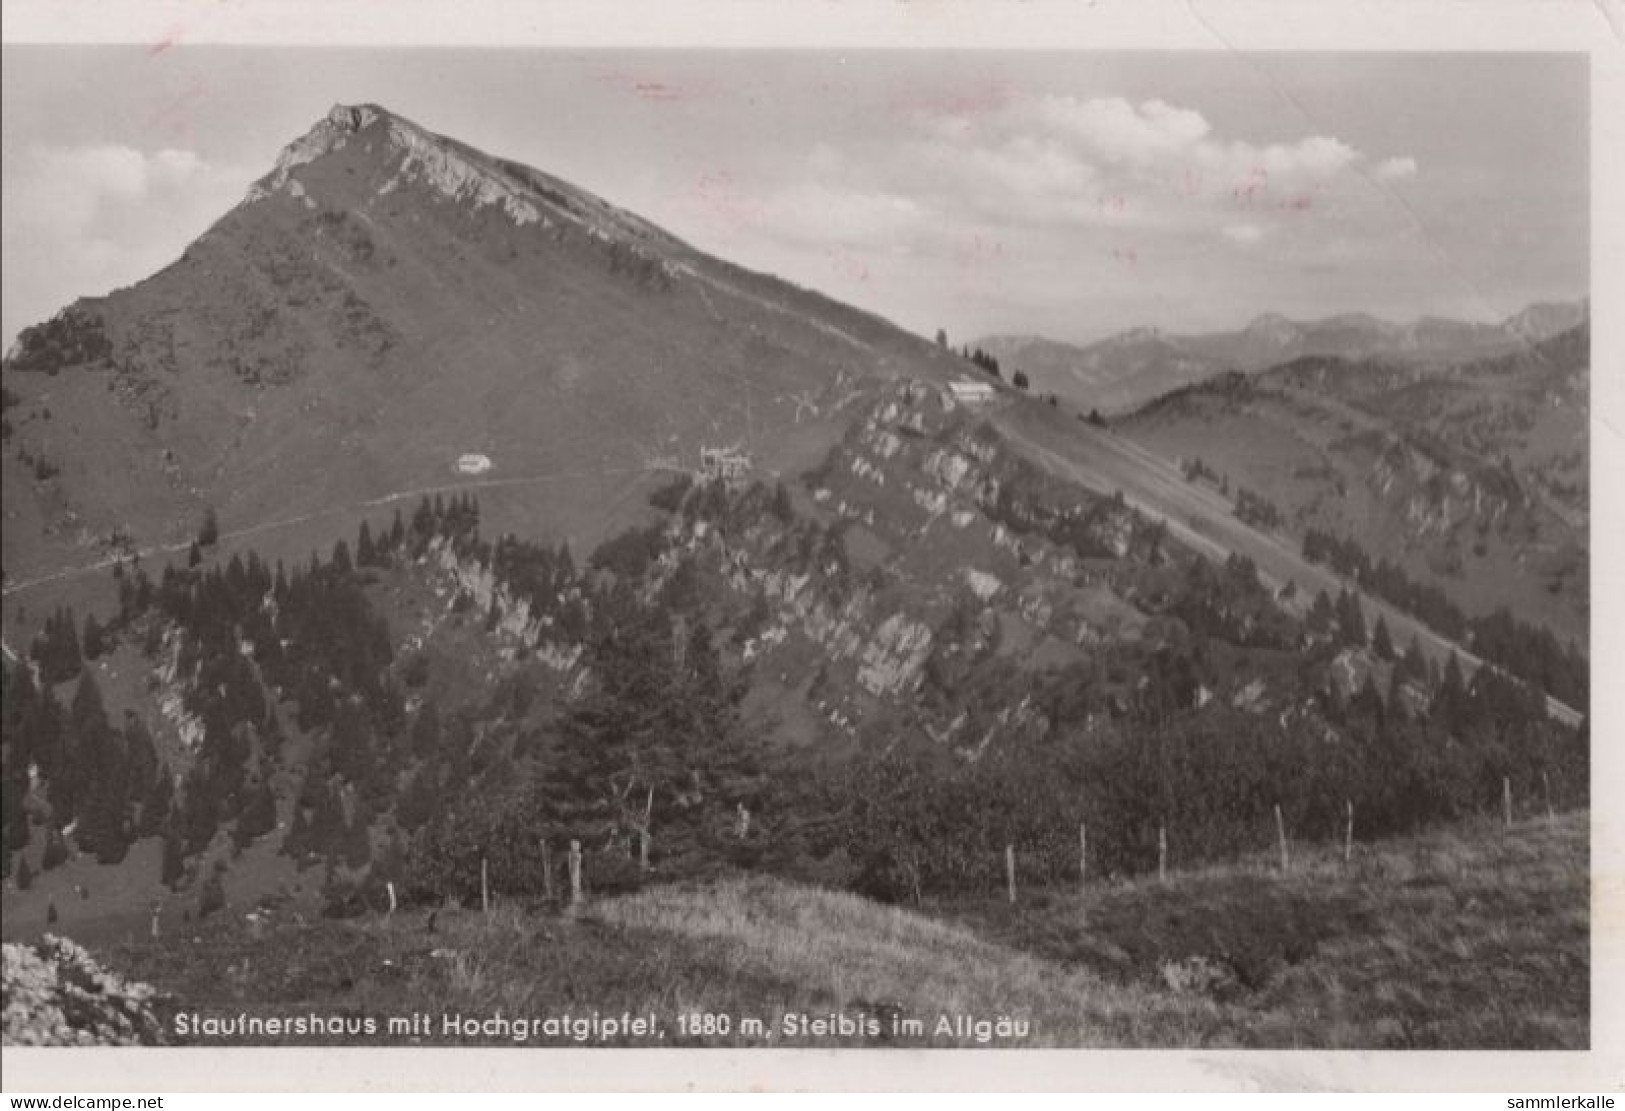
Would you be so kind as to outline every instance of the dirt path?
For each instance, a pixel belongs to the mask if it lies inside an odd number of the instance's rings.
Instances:
[[[675,472],[677,468],[659,464],[585,471],[556,472],[547,474],[446,483],[397,491],[358,503],[253,525],[220,534],[221,542],[235,541],[340,515],[356,516],[367,510],[426,496],[492,488],[519,487],[576,479],[630,476],[644,473]],[[121,561],[186,551],[192,542],[190,538],[180,542],[152,545],[138,550],[5,585],[0,595],[9,598],[51,583],[69,580],[109,569]]]

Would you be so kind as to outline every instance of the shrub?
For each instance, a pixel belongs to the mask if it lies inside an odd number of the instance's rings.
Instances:
[[[163,1027],[151,1008],[156,992],[147,984],[128,982],[98,966],[86,951],[68,939],[48,934],[36,945],[6,944],[3,948],[3,1016],[0,1020],[0,1041],[9,1046],[128,1045],[155,1045],[163,1042]]]

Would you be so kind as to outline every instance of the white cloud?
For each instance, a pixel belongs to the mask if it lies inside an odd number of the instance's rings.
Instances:
[[[1143,164],[1187,153],[1203,140],[1212,129],[1200,112],[1175,107],[1160,100],[1150,100],[1136,106],[1121,98],[1078,99],[1070,97],[1047,96],[1036,102],[1017,106],[1010,121],[1016,126],[1037,128],[1074,142],[1081,153],[1112,162]]]
[[[105,205],[141,201],[158,192],[182,189],[208,175],[208,169],[194,152],[166,149],[150,155],[124,145],[100,145],[38,150],[23,156],[29,160],[18,188],[36,204],[49,198],[59,218],[86,220],[94,218]]]
[[[1007,295],[1023,314],[1034,306],[1098,296],[1102,284],[1177,299],[1201,267],[1240,266],[1263,243],[1271,244],[1271,265],[1313,266],[1330,237],[1343,233],[1367,241],[1392,223],[1370,182],[1378,167],[1348,141],[1320,130],[1269,138],[1225,133],[1199,109],[1163,100],[1034,95],[993,98],[982,104],[911,105],[905,116],[913,130],[874,140],[821,138],[795,164],[702,177],[675,223],[693,229],[710,248],[760,268],[817,275],[839,292],[859,282],[876,308],[932,300],[933,312],[950,314]]]
[[[178,256],[186,244],[241,197],[252,174],[236,168],[211,165],[192,151],[173,149],[145,152],[120,143],[65,147],[33,147],[17,152],[8,168],[2,204],[6,258],[26,260],[29,276],[25,289],[6,298],[5,342],[23,327],[47,318],[80,295],[96,295],[141,279]]]
[[[1337,139],[1323,136],[1313,136],[1289,145],[1271,145],[1259,151],[1239,143],[1233,146],[1230,153],[1240,163],[1253,162],[1263,166],[1270,174],[1319,178],[1333,176],[1348,167],[1359,158],[1358,151]]]
[[[760,233],[784,241],[805,241],[817,234],[878,251],[895,250],[895,236],[910,236],[910,249],[949,258],[977,230],[1053,248],[1071,238],[1073,251],[1101,248],[1103,238],[1179,234],[1200,238],[1222,233],[1238,244],[1256,243],[1287,217],[1305,223],[1325,219],[1334,192],[1358,188],[1362,179],[1350,173],[1364,158],[1349,142],[1321,133],[1264,144],[1219,133],[1201,111],[1162,100],[1045,95],[1001,99],[980,109],[915,112],[913,137],[871,151],[846,151],[823,141],[811,150],[800,172],[755,211]],[[1104,246],[1106,253],[1129,244],[1119,241]]]
[[[1373,176],[1379,181],[1392,181],[1414,177],[1418,170],[1418,164],[1414,158],[1406,156],[1389,157],[1377,164],[1373,171]]]
[[[1099,295],[1101,287],[1144,290],[1165,301],[1206,267],[1252,267],[1246,258],[1267,242],[1271,267],[1312,271],[1336,237],[1387,244],[1395,227],[1391,203],[1371,182],[1387,175],[1415,173],[1412,158],[1370,158],[1345,139],[1319,129],[1264,138],[1228,133],[1194,107],[1157,99],[1031,95],[993,98],[983,104],[910,107],[911,133],[876,141],[821,139],[793,166],[782,166],[739,188],[759,200],[746,220],[725,221],[713,212],[711,242],[724,251],[741,248],[760,265],[827,275],[838,289],[859,274],[873,303],[916,303],[927,289],[934,304],[974,306],[1007,294],[1021,306]],[[1267,281],[1250,270],[1238,283]]]
[[[1164,100],[1036,95],[988,98],[984,103],[911,104],[904,116],[912,130],[876,141],[824,137],[808,146],[797,163],[704,172],[666,216],[717,251],[768,269],[831,274],[838,283],[861,271],[878,287],[898,278],[897,259],[907,258],[910,287],[970,300],[998,287],[1032,289],[1037,269],[1056,259],[1051,284],[1064,285],[1103,268],[1138,282],[1165,281],[1174,262],[1219,241],[1247,249],[1267,240],[1287,254],[1314,253],[1327,232],[1371,217],[1368,177],[1355,172],[1367,161],[1349,142],[1325,133],[1292,134],[1267,143],[1221,132],[1201,111]]]
[[[1040,152],[1051,160],[1069,162],[1074,176],[1114,175],[1129,180],[1158,182],[1183,173],[1201,174],[1210,187],[1225,190],[1263,178],[1283,179],[1286,188],[1335,177],[1362,157],[1352,146],[1334,137],[1314,134],[1292,142],[1259,145],[1240,139],[1219,137],[1201,112],[1154,99],[1135,104],[1119,97],[1084,99],[1054,96],[1014,101],[978,117],[940,117],[926,127],[931,140],[957,152],[981,151],[1021,164]]]

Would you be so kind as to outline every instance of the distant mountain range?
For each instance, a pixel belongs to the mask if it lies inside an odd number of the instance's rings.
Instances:
[[[1110,411],[1128,410],[1172,389],[1228,370],[1255,371],[1305,356],[1331,356],[1354,360],[1370,358],[1442,364],[1515,350],[1566,331],[1589,319],[1589,300],[1535,304],[1497,324],[1472,323],[1425,316],[1410,324],[1397,324],[1364,314],[1344,314],[1305,323],[1276,314],[1261,315],[1239,331],[1186,335],[1166,332],[1154,327],[1137,327],[1083,347],[1030,335],[996,335],[977,340],[976,345],[996,357],[1007,371],[1024,370],[1036,392],[1052,393],[1075,404]]]

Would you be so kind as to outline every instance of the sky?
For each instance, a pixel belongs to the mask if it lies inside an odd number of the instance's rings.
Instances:
[[[167,47],[6,46],[0,53],[0,192],[3,202],[3,342],[75,299],[131,284],[174,259],[334,103],[372,102],[486,151],[554,173],[650,219],[704,250],[819,290],[929,335],[941,326],[956,343],[995,333],[1029,333],[1080,343],[1141,324],[1183,332],[1234,328],[1267,311],[1299,319],[1361,311],[1404,322],[1425,315],[1496,321],[1534,302],[1588,295],[1589,96],[1585,56],[1552,54],[930,51],[703,51],[269,48],[174,45]]]

